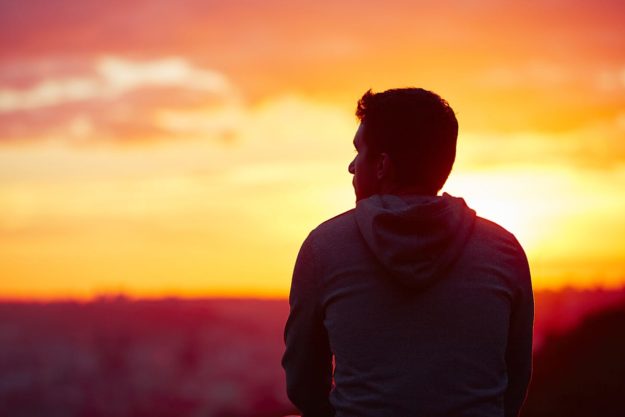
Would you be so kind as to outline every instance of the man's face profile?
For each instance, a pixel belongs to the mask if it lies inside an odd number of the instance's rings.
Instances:
[[[364,138],[364,133],[365,129],[363,123],[361,123],[355,135],[353,143],[357,153],[354,159],[349,165],[348,170],[353,176],[352,182],[356,197],[356,201],[370,197],[378,192],[379,182],[376,173],[376,159]]]

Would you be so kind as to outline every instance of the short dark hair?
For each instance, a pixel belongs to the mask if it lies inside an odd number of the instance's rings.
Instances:
[[[458,125],[454,112],[447,102],[435,93],[421,88],[399,88],[377,93],[368,90],[358,101],[356,113],[364,128],[364,140],[374,153],[386,152],[395,166],[395,181],[401,185],[419,186],[428,192],[435,194],[442,188],[450,173],[455,160]]]

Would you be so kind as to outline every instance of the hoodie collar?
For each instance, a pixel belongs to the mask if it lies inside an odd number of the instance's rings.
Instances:
[[[405,195],[375,195],[359,201],[356,206],[355,213],[357,224],[368,246],[379,261],[389,272],[392,277],[401,283],[410,287],[420,289],[425,288],[437,279],[441,278],[460,255],[472,231],[476,215],[474,210],[470,209],[462,199],[445,193],[441,196]]]

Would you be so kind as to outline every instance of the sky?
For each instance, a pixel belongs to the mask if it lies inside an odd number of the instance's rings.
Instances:
[[[321,222],[355,206],[348,165],[354,155],[352,140],[359,123],[353,114],[357,100],[365,91],[412,86],[427,88],[443,96],[456,111],[460,127],[456,165],[443,191],[464,198],[469,206],[513,232],[526,249],[536,289],[564,287],[615,287],[625,285],[625,27],[625,3],[618,1],[549,0],[537,2],[468,1],[248,1],[150,0],[97,2],[70,0],[17,2],[0,0],[0,298],[87,298],[102,294],[121,293],[141,297],[174,296],[287,296],[296,252],[309,231]]]

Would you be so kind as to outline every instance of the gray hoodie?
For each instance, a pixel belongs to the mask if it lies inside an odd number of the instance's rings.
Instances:
[[[356,208],[323,223],[310,234],[302,246],[295,267],[289,300],[291,309],[285,330],[286,350],[282,361],[287,377],[287,393],[304,417],[321,416],[499,416],[516,416],[523,401],[530,377],[533,306],[531,282],[525,254],[514,236],[496,224],[476,216],[463,200],[446,194],[442,196],[376,195],[358,202]]]

